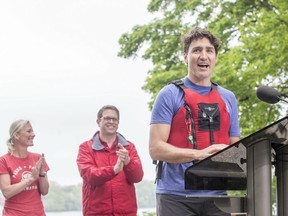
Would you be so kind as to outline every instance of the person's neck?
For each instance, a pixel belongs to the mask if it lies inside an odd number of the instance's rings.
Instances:
[[[102,141],[106,142],[110,148],[112,146],[116,138],[116,134],[102,134],[100,131],[99,135]]]
[[[12,154],[14,156],[18,158],[25,158],[29,155],[28,154],[27,148],[25,149],[15,149]]]
[[[199,86],[211,86],[211,82],[210,78],[200,79],[198,79],[194,77],[192,77],[188,75],[189,80],[195,84]]]

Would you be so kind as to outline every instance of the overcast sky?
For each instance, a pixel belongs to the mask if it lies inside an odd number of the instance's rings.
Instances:
[[[146,9],[150,0],[107,0],[103,1],[95,0],[15,0],[11,1],[0,1],[0,101],[0,141],[2,146],[0,150],[1,155],[7,152],[6,141],[9,137],[9,128],[12,122],[18,119],[25,119],[30,120],[36,134],[33,147],[28,149],[33,152],[45,153],[47,162],[51,169],[48,174],[49,179],[64,185],[76,184],[81,182],[76,163],[76,158],[79,144],[91,138],[97,129],[96,118],[97,112],[102,105],[111,104],[116,105],[120,110],[120,125],[118,131],[135,144],[143,164],[146,179],[153,180],[155,175],[154,167],[148,153],[148,137],[150,114],[148,103],[150,96],[141,89],[144,83],[148,70],[152,67],[151,63],[140,59],[130,60],[120,58],[116,56],[119,50],[118,39],[124,33],[132,30],[134,25],[147,23],[153,18]]]

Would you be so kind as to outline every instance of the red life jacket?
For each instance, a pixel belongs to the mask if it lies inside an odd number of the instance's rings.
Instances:
[[[169,137],[167,142],[177,147],[184,148],[192,148],[201,150],[212,144],[230,144],[229,132],[230,124],[230,118],[225,101],[221,97],[216,88],[217,84],[212,82],[212,89],[208,94],[202,95],[188,88],[186,88],[182,80],[178,80],[170,82],[181,88],[184,92],[184,103],[180,108],[172,120]],[[153,161],[153,163],[157,165],[156,170],[156,180],[161,178],[163,161]]]
[[[207,95],[202,95],[184,86],[182,80],[172,82],[182,89],[184,92],[184,103],[173,118],[169,135],[168,142],[169,143],[177,147],[184,148],[202,149],[207,147],[212,144],[230,144],[229,134],[230,122],[230,117],[225,102],[221,97],[216,88],[217,84],[213,83],[211,91]]]

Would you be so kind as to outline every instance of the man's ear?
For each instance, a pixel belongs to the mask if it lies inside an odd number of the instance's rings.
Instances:
[[[183,61],[185,65],[188,65],[187,54],[185,52],[183,55]]]
[[[98,124],[99,126],[99,124],[101,120],[100,119],[96,119],[97,126]]]

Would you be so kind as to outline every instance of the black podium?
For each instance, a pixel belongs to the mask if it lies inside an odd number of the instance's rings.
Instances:
[[[245,190],[246,195],[242,196],[218,196],[213,198],[220,208],[232,215],[265,216],[272,216],[272,166],[275,165],[275,172],[277,179],[277,202],[278,216],[288,216],[288,123],[288,116],[287,116],[269,125],[209,157],[204,160],[198,162],[186,169],[185,176],[185,188],[196,190]]]

